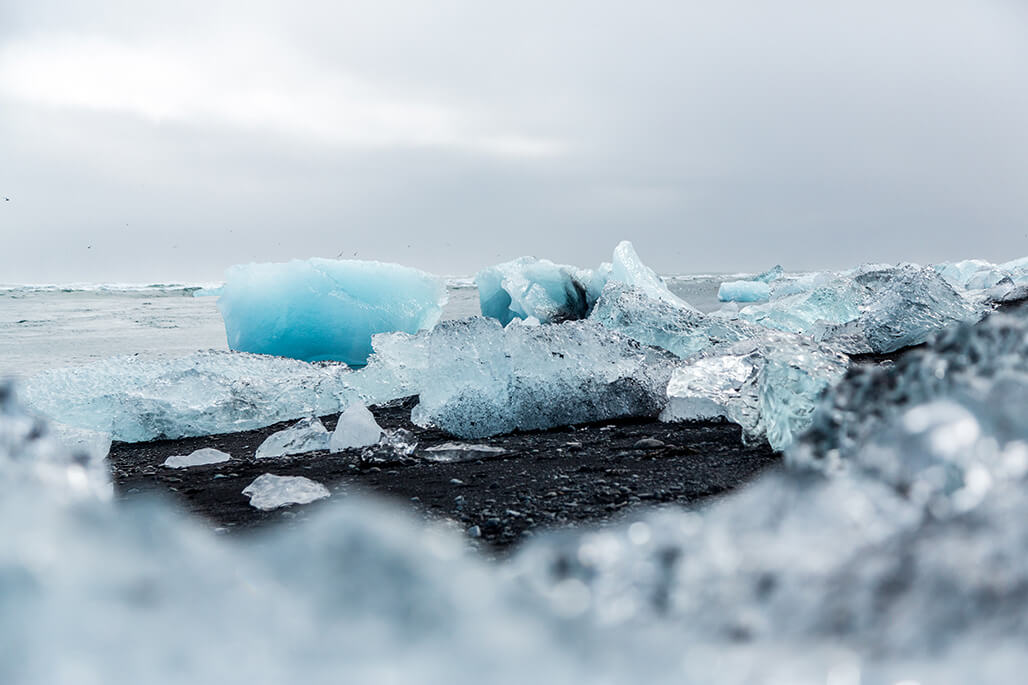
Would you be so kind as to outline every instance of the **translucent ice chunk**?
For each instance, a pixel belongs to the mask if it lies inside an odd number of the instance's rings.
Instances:
[[[231,460],[231,455],[222,451],[211,448],[202,448],[192,452],[188,455],[174,455],[167,458],[161,465],[168,468],[183,468],[201,465],[205,465],[225,462]]]
[[[766,304],[752,305],[741,310],[740,318],[780,330],[814,335],[821,340],[831,341],[847,353],[885,353],[924,342],[932,333],[960,322],[979,320],[986,310],[984,304],[974,303],[961,296],[933,269],[908,264],[897,267],[880,267],[871,265],[837,276],[806,292],[774,298]]]
[[[257,478],[241,492],[249,498],[251,506],[261,510],[270,510],[281,507],[296,504],[307,504],[330,496],[328,489],[322,484],[304,477],[288,476],[280,476],[267,473]]]
[[[499,447],[481,444],[476,444],[448,442],[424,449],[418,454],[425,460],[435,462],[447,462],[470,461],[479,459],[492,458],[505,454],[507,450]]]
[[[760,274],[754,277],[752,280],[765,283],[771,283],[780,279],[784,274],[784,268],[780,265],[775,265],[775,266]]]
[[[229,268],[218,305],[225,322],[229,347],[234,350],[271,354],[310,361],[337,360],[353,365],[363,365],[372,350],[371,338],[375,333],[390,331],[414,332],[431,327],[438,321],[447,298],[444,281],[429,274],[399,265],[368,261],[312,259],[285,263],[239,265]]]
[[[770,296],[770,287],[767,282],[739,280],[741,281],[727,281],[720,284],[718,292],[718,297],[720,301],[752,302],[768,300]]]
[[[812,414],[825,390],[840,379],[847,369],[848,359],[833,349],[819,345],[801,337],[787,334],[772,334],[767,336],[715,348],[675,370],[667,387],[668,404],[661,415],[662,421],[681,421],[723,416],[741,425],[749,439],[766,438],[773,449],[781,450],[790,445],[795,437],[809,426]]]
[[[331,452],[339,452],[347,449],[363,447],[378,443],[383,431],[368,408],[360,403],[355,403],[346,409],[340,416],[330,439],[329,448]]]
[[[71,426],[110,433],[115,440],[131,442],[248,430],[307,415],[323,415],[341,411],[356,395],[346,384],[352,373],[342,364],[314,364],[269,356],[210,351],[172,359],[145,360],[135,357],[112,358],[82,367],[45,371],[28,380],[23,390],[26,403],[48,417]]]
[[[75,453],[83,453],[89,455],[90,460],[100,461],[108,456],[112,442],[112,437],[110,433],[74,427],[51,421],[49,427],[51,434],[71,451]]]
[[[663,348],[683,358],[689,357],[711,346],[724,342],[733,342],[749,337],[755,337],[764,333],[762,328],[744,322],[721,316],[703,314],[688,307],[682,307],[663,300],[653,299],[640,290],[615,282],[610,282],[605,286],[602,296],[597,302],[590,319],[644,344]]]
[[[419,425],[434,425],[461,438],[485,437],[520,429],[536,429],[627,416],[656,416],[667,400],[664,391],[671,372],[671,355],[642,345],[593,322],[569,322],[537,327],[513,326],[504,328],[494,319],[478,318],[440,323],[433,331],[411,336],[399,333],[375,337],[376,353],[358,380],[366,395],[399,397],[417,394],[421,398],[411,417]]]
[[[617,281],[642,292],[651,298],[663,301],[679,307],[691,309],[690,305],[669,290],[663,280],[650,268],[643,264],[630,241],[621,241],[614,251],[610,275],[610,280]]]
[[[951,262],[934,265],[935,270],[953,287],[964,290],[977,290],[988,289],[1008,280],[1012,282],[1010,273],[1004,269],[984,260],[976,259],[970,259],[957,262]]]
[[[386,464],[409,461],[411,456],[417,448],[418,441],[412,432],[402,428],[385,430],[377,443],[365,447],[361,453],[361,461],[367,463],[377,463]]]
[[[265,439],[256,451],[255,458],[259,459],[301,454],[316,451],[329,449],[330,441],[330,434],[318,418],[308,417],[288,428],[277,432]]]
[[[525,319],[531,317],[543,322],[554,322],[585,318],[596,300],[605,279],[596,272],[532,257],[522,257],[512,261],[496,265],[480,271],[474,279],[478,288],[482,315],[497,319],[505,325],[515,318]]]

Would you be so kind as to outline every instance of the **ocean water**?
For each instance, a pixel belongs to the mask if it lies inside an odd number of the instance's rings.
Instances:
[[[194,296],[200,289],[218,284],[88,284],[84,285],[0,285],[0,375],[26,378],[45,369],[80,365],[115,356],[138,355],[149,358],[173,357],[205,349],[227,350],[224,326],[214,296]],[[720,306],[716,295],[718,286],[725,275],[676,275],[665,277],[671,290],[702,311],[712,311]],[[469,278],[451,278],[448,285],[449,301],[443,315],[447,320],[479,315],[478,293]]]

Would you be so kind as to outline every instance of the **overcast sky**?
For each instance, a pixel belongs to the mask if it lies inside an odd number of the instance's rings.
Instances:
[[[441,273],[460,274],[526,253],[587,266],[608,258],[618,239],[632,239],[643,259],[662,272],[757,271],[778,262],[791,269],[845,267],[864,261],[936,261],[976,256],[999,261],[1028,254],[1028,4],[1021,0],[707,0],[592,1],[374,0],[356,2],[0,0],[0,282],[217,280],[231,263],[336,255],[401,262]]]

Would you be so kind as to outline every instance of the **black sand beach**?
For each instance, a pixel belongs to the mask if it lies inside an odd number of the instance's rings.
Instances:
[[[413,458],[408,461],[376,465],[356,463],[359,449],[337,454],[317,452],[297,456],[256,460],[252,456],[265,437],[293,422],[240,433],[112,446],[110,461],[119,499],[155,494],[170,496],[185,508],[226,531],[248,531],[301,519],[320,503],[267,511],[256,510],[240,492],[254,479],[264,473],[304,476],[325,484],[336,498],[356,493],[372,493],[405,503],[428,516],[449,519],[468,531],[471,538],[494,550],[506,549],[537,530],[567,527],[613,519],[636,508],[670,503],[689,505],[730,490],[780,462],[780,456],[764,444],[743,445],[740,426],[724,422],[669,424],[647,419],[628,419],[508,435],[474,442],[501,447],[508,451],[499,457],[454,463],[432,463]],[[416,435],[420,449],[454,440],[440,431],[423,429],[409,423],[413,397],[403,403],[371,408],[382,428],[406,428]],[[214,447],[234,456],[231,462],[180,469],[159,466],[170,455],[185,454],[203,447]],[[323,418],[328,429],[334,428],[335,417]]]

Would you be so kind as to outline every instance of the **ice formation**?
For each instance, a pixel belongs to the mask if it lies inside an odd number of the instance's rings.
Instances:
[[[322,499],[330,497],[330,493],[324,485],[308,478],[295,476],[282,476],[266,473],[257,478],[243,490],[242,494],[250,498],[250,505],[258,509],[265,511],[296,504],[307,504]]]
[[[270,458],[308,453],[314,451],[329,450],[331,435],[317,417],[307,417],[286,429],[276,432],[265,439],[255,452],[255,459]]]
[[[372,350],[371,337],[376,333],[392,331],[414,332],[432,327],[439,319],[447,297],[444,282],[430,274],[395,264],[349,260],[315,259],[285,263],[239,265],[229,268],[218,305],[225,322],[229,347],[234,350],[290,357],[307,361],[335,360],[362,366]]]
[[[548,260],[531,257],[523,257],[479,271],[474,280],[479,291],[481,311],[484,316],[495,318],[505,325],[517,318],[523,319],[533,317],[541,321],[552,322],[586,318],[606,279],[602,272],[553,263]]]
[[[770,284],[761,281],[740,280],[722,282],[719,287],[718,294],[718,299],[723,302],[731,301],[738,302],[751,302],[764,301],[770,299]]]
[[[332,453],[339,452],[347,449],[364,447],[378,443],[382,435],[383,431],[368,408],[360,403],[355,403],[349,407],[340,415],[336,426],[331,436],[329,448]]]
[[[687,358],[713,345],[724,342],[733,342],[762,334],[764,329],[744,322],[716,315],[703,314],[688,307],[681,307],[665,300],[653,299],[640,290],[615,282],[609,282],[590,316],[591,320],[647,345],[663,348],[682,358]]]
[[[559,264],[530,257],[524,257],[482,270],[474,278],[479,291],[482,315],[499,320],[504,326],[516,319],[534,319],[546,323],[584,319],[590,314],[605,285],[614,282],[636,289],[651,298],[663,301],[675,306],[692,310],[690,306],[671,292],[661,278],[651,269],[642,263],[630,242],[622,241],[614,250],[612,263],[606,263],[594,270]]]
[[[435,329],[412,336],[403,333],[375,336],[375,354],[357,381],[366,396],[380,400],[417,394],[421,398],[411,417],[420,426],[434,425],[460,438],[480,438],[521,429],[537,429],[628,416],[656,416],[667,401],[664,392],[671,371],[673,356],[645,346],[593,322],[567,322],[540,327],[512,326],[504,328],[494,319],[476,318],[440,323]]]
[[[109,453],[112,442],[112,437],[110,433],[65,425],[57,422],[51,421],[49,425],[50,432],[55,438],[72,452],[77,453],[87,454],[91,460],[98,461],[105,459]]]
[[[454,462],[493,458],[503,455],[508,451],[503,448],[490,445],[449,442],[427,448],[419,452],[419,456],[428,461],[437,462]]]
[[[221,463],[231,460],[231,455],[222,451],[211,448],[202,448],[192,452],[188,455],[174,455],[167,458],[161,465],[168,468],[185,468],[195,466]]]
[[[363,448],[360,455],[360,461],[364,463],[377,464],[388,464],[409,462],[419,443],[412,432],[402,428],[383,430],[377,443],[372,444]]]
[[[953,287],[964,290],[981,290],[991,288],[1005,281],[1013,283],[1012,274],[1003,268],[979,259],[971,259],[957,262],[937,264],[933,266],[945,280]]]
[[[178,358],[147,360],[135,357],[112,358],[81,367],[45,371],[28,380],[22,392],[27,404],[47,417],[71,426],[109,433],[116,440],[131,442],[232,432],[253,429],[309,415],[324,415],[341,411],[358,395],[346,383],[352,373],[342,364],[314,364],[271,356],[209,351]]]
[[[840,274],[806,292],[774,298],[766,304],[752,305],[741,310],[740,315],[745,320],[779,330],[813,335],[820,340],[830,341],[847,353],[886,353],[924,342],[932,334],[954,324],[979,320],[986,311],[985,305],[962,298],[934,269],[908,264],[897,267],[866,266],[846,274]]]
[[[675,369],[667,388],[668,404],[661,415],[661,420],[672,421],[706,419],[723,416],[739,424],[750,439],[766,438],[773,449],[782,450],[810,425],[812,414],[824,391],[840,379],[849,366],[847,356],[796,335],[773,333],[762,337],[717,347]]]

